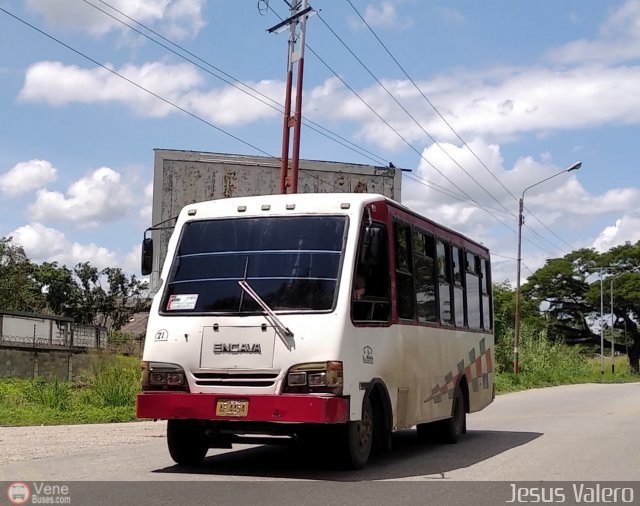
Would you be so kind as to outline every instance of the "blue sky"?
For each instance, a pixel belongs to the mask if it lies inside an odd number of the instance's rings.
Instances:
[[[488,245],[494,255],[494,280],[515,279],[518,199],[523,189],[582,160],[583,167],[526,191],[523,237],[523,276],[541,266],[545,260],[583,246],[604,250],[621,243],[640,240],[640,193],[637,161],[640,157],[640,0],[612,1],[578,0],[558,2],[383,0],[316,0],[309,3],[320,13],[308,20],[302,114],[373,154],[374,160],[303,127],[301,158],[364,163],[389,163],[414,171],[403,179],[403,203]],[[154,147],[257,155],[256,150],[187,115],[0,11],[0,236],[13,236],[33,261],[57,261],[70,267],[81,261],[138,272],[140,239],[150,220]],[[112,6],[278,103],[283,103],[288,33],[270,34],[265,31],[289,13],[284,1],[270,0],[267,14],[260,14],[255,1],[195,0],[0,0],[0,7],[64,43],[219,128],[276,157],[280,152],[282,115],[97,10],[96,6],[122,19]],[[397,66],[360,18],[360,14],[403,68]],[[345,48],[345,44],[365,64],[365,70]]]

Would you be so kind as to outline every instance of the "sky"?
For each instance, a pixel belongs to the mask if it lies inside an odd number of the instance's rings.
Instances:
[[[522,229],[522,280],[550,259],[584,247],[602,251],[640,236],[640,0],[543,0],[536,2],[457,0],[312,0],[316,14],[308,19],[304,68],[303,116],[348,141],[339,143],[305,126],[302,130],[300,158],[382,165],[390,163],[403,170],[402,204],[488,245],[492,252],[494,281],[515,281],[519,199],[524,196],[524,225]],[[278,105],[284,102],[288,34],[266,31],[290,13],[284,0],[0,0],[0,237],[13,237],[33,262],[54,261],[71,267],[86,260],[99,267],[118,266],[139,276],[139,253],[143,230],[150,225],[154,148],[280,156],[283,117]],[[562,172],[581,160],[581,170]]]

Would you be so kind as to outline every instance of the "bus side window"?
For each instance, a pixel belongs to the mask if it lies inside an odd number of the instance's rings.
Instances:
[[[481,316],[480,271],[480,258],[472,253],[467,252],[466,257],[466,279],[467,309],[468,324],[471,329],[481,329]]]
[[[437,268],[439,288],[439,298],[440,320],[442,323],[453,324],[453,316],[451,300],[451,273],[452,269],[451,262],[451,254],[450,245],[438,239],[436,243],[437,263]]]
[[[462,249],[452,245],[453,278],[453,297],[455,317],[455,325],[461,327],[465,325],[465,305],[463,284],[464,262],[464,258]]]
[[[353,321],[389,321],[391,314],[389,259],[387,231],[384,226],[376,223],[371,225],[363,225],[360,234],[358,249],[358,259],[355,269],[352,282],[352,306],[351,312]]]
[[[481,259],[481,273],[482,277],[481,281],[482,285],[482,313],[483,329],[488,330],[492,329],[491,287],[490,264],[489,259]]]
[[[437,308],[435,266],[435,241],[433,236],[418,231],[414,231],[413,236],[413,248],[414,266],[416,290],[416,309],[418,321],[425,322],[436,322],[438,313]]]
[[[398,317],[401,319],[414,320],[414,289],[413,264],[411,248],[411,229],[409,225],[398,222],[394,223],[395,240],[394,240],[396,264],[395,268],[396,278],[396,296]]]

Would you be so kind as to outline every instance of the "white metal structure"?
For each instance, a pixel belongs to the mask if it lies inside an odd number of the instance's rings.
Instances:
[[[143,359],[143,391],[137,398],[137,416],[168,420],[168,450],[178,464],[202,461],[209,447],[224,447],[241,440],[264,441],[264,436],[283,436],[306,444],[335,442],[336,456],[350,468],[364,467],[373,448],[389,450],[392,430],[417,425],[419,437],[455,442],[465,431],[465,413],[482,409],[494,399],[492,319],[489,252],[482,245],[421,217],[382,195],[324,193],[230,198],[187,205],[179,215],[161,275],[162,285],[152,304]]]

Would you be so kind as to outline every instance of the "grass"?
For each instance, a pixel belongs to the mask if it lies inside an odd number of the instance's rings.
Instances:
[[[139,389],[140,368],[138,358],[112,355],[95,356],[89,368],[81,374],[76,382],[63,381],[58,379],[46,380],[40,377],[35,379],[0,379],[0,426],[48,425],[90,423],[121,422],[135,421],[135,397]]]
[[[611,359],[605,356],[605,373],[602,375],[600,359],[593,359],[593,351],[577,346],[568,346],[561,342],[554,342],[547,339],[544,330],[524,325],[521,329],[519,362],[521,370],[517,376],[512,373],[513,354],[513,330],[507,330],[496,346],[496,359],[497,363],[496,386],[498,394],[533,388],[582,383],[623,383],[640,381],[640,376],[630,374],[626,356],[617,356],[615,374],[611,372]]]

